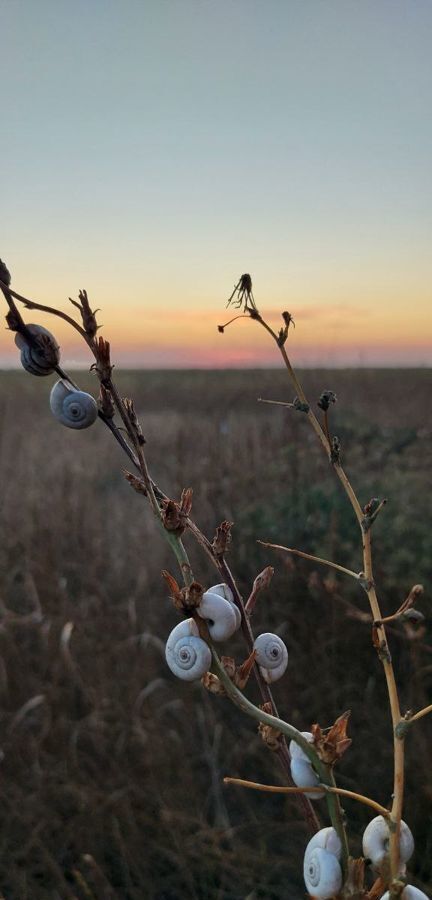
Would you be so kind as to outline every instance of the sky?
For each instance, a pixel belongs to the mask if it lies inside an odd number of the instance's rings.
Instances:
[[[430,365],[432,258],[431,250],[432,208],[432,2],[426,0],[126,0],[0,0],[1,56],[0,215],[0,256],[12,271],[12,288],[41,302],[72,310],[68,300],[86,287],[118,365],[136,367],[252,367],[280,364],[277,351],[265,331],[253,322],[241,320],[219,335],[217,325],[230,317],[225,303],[241,273],[251,272],[257,307],[278,328],[282,309],[291,311],[297,325],[288,338],[293,361],[300,365]],[[37,321],[56,332],[66,365],[85,364],[88,357],[68,328],[38,313]],[[18,355],[10,332],[0,330],[0,366],[16,365]]]

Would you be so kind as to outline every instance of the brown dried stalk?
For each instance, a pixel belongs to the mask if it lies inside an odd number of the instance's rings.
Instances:
[[[311,409],[304,391],[290,362],[285,346],[288,335],[288,325],[293,320],[288,312],[281,313],[286,326],[277,334],[260,314],[254,301],[252,310],[245,305],[245,311],[268,332],[278,347],[289,376],[296,392],[296,401],[294,405],[307,415],[310,424],[335,471],[343,487],[355,514],[361,533],[363,558],[364,578],[361,583],[367,594],[374,622],[378,623],[376,627],[378,636],[376,648],[383,667],[385,676],[393,727],[394,770],[393,799],[390,817],[391,826],[390,835],[390,862],[392,879],[396,879],[399,869],[399,838],[402,813],[404,789],[404,731],[400,729],[401,715],[398,693],[390,652],[374,583],[372,563],[371,536],[371,526],[386,501],[382,501],[370,509],[368,505],[363,510],[351,484],[340,462],[339,448],[330,437],[329,424],[327,412],[330,401],[334,402],[335,396],[325,397],[321,396],[319,404],[324,411],[324,429]],[[253,283],[250,278],[250,290]]]
[[[8,284],[0,278],[0,287],[14,316],[14,329],[26,335],[26,327],[13,299],[24,304],[25,308],[34,309],[63,318],[83,337],[96,360],[92,367],[98,377],[104,394],[105,406],[110,399],[121,419],[128,438],[128,442],[115,422],[110,409],[108,415],[100,409],[98,415],[111,432],[139,473],[139,481],[143,488],[139,491],[149,500],[153,513],[164,536],[172,548],[187,586],[193,582],[193,573],[186,551],[179,535],[165,527],[164,512],[171,501],[150,477],[143,446],[144,442],[141,429],[131,402],[122,398],[113,379],[109,343],[97,335],[96,311],[92,311],[85,291],[79,292],[79,302],[71,301],[81,314],[82,326],[68,315],[54,308],[30,300],[11,290]],[[183,522],[232,591],[235,602],[241,613],[241,629],[250,655],[254,641],[252,630],[245,612],[242,598],[225,558],[226,545],[222,546],[220,538],[211,544],[189,515],[186,507]],[[309,830],[313,833],[320,828],[319,822],[311,803],[304,795],[297,798]],[[274,716],[279,719],[278,712],[270,689],[262,677],[259,667],[254,663],[254,673],[263,702],[271,704]],[[285,738],[282,737],[277,754],[288,783],[293,786],[290,770],[290,758]],[[70,377],[59,366],[55,368],[59,376],[74,384]],[[128,479],[137,490],[137,481],[128,473]]]

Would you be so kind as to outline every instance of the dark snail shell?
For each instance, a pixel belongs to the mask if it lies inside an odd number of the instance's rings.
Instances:
[[[31,335],[35,338],[35,345],[29,343],[24,335],[20,333],[15,334],[15,342],[21,352],[21,363],[26,371],[37,376],[45,376],[53,373],[60,360],[60,350],[55,338],[48,330],[41,326],[32,324],[26,326]]]

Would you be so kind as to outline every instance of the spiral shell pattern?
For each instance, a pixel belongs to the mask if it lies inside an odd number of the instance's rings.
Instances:
[[[389,828],[383,816],[377,816],[369,823],[364,832],[362,841],[364,857],[370,860],[374,868],[379,868],[388,857],[389,853]],[[401,820],[400,835],[400,859],[401,865],[404,865],[410,858],[414,850],[414,840],[411,830],[405,822]]]
[[[311,849],[307,846],[304,861],[304,880],[308,892],[319,900],[329,900],[335,896],[340,890],[342,886],[342,870],[338,858],[331,852],[320,847],[313,847]]]
[[[74,389],[66,380],[62,379],[56,383],[52,389],[50,397],[50,404],[51,410],[59,422],[67,427],[74,429],[84,429],[90,427],[95,421],[98,414],[98,410],[96,402],[92,396],[85,392]]]
[[[188,681],[198,680],[209,670],[211,663],[211,651],[207,644],[199,636],[197,626],[192,618],[179,623],[170,634],[166,646],[165,654],[167,663],[174,675],[183,680]]]
[[[288,660],[288,651],[283,641],[277,635],[270,633],[265,633],[258,636],[254,643],[254,648],[256,655],[256,660],[261,670],[264,679],[267,683],[271,683],[281,678],[287,668]]]
[[[15,334],[15,342],[21,352],[21,363],[24,369],[30,373],[37,376],[45,376],[53,373],[60,360],[60,356],[59,347],[54,337],[48,330],[41,326],[34,324],[30,324],[26,326],[28,330],[35,339],[35,345],[29,344],[24,335],[20,333]]]

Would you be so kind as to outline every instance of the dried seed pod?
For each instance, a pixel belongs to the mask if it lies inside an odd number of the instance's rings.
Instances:
[[[260,668],[264,679],[267,683],[271,683],[281,678],[287,668],[288,660],[288,652],[286,646],[279,636],[271,633],[265,633],[258,636],[254,643],[254,649],[256,653],[256,660]]]
[[[61,379],[56,383],[52,389],[50,397],[50,407],[54,415],[61,423],[67,427],[75,429],[84,429],[90,427],[95,421],[98,415],[98,411],[96,402],[92,396],[85,392],[77,390],[65,380]]]
[[[364,832],[362,841],[364,857],[370,860],[374,869],[379,870],[383,863],[388,859],[389,853],[389,840],[390,836],[388,824],[383,816],[377,816],[369,823]],[[404,865],[410,858],[414,850],[414,839],[411,830],[405,822],[401,821],[399,844],[401,866]]]
[[[30,373],[37,376],[45,376],[53,373],[60,360],[60,354],[59,347],[54,337],[48,330],[41,326],[34,324],[30,324],[26,326],[28,330],[35,339],[34,345],[29,343],[23,334],[19,332],[15,335],[15,342],[21,352],[21,363],[24,369]]]
[[[233,605],[222,596],[209,590],[204,593],[197,609],[199,615],[206,620],[210,635],[214,641],[223,641],[232,636],[237,629],[237,621]]]
[[[183,680],[188,681],[198,680],[209,670],[211,663],[211,653],[210,649],[203,639],[199,637],[198,628],[192,618],[181,622],[172,630],[167,640],[165,653],[167,663],[174,675]]]
[[[339,862],[341,854],[341,843],[334,828],[329,827],[321,830],[314,835],[307,845],[304,858],[304,878],[306,887],[309,893],[319,900],[329,900],[340,891],[342,884],[342,870]]]

